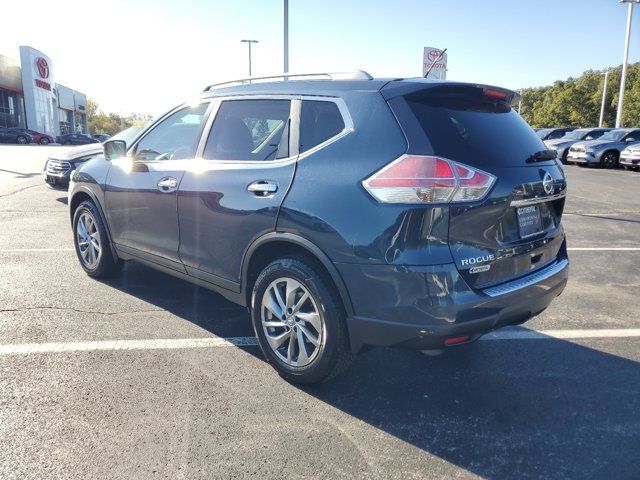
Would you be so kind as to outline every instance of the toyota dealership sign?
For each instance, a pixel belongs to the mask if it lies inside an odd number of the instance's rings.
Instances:
[[[429,71],[428,78],[442,80],[446,80],[447,62],[447,54],[441,55],[443,50],[431,47],[424,47],[423,60],[423,70],[422,72],[423,78]]]

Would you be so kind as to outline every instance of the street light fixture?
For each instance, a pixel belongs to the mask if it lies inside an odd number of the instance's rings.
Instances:
[[[244,39],[240,41],[243,43],[247,43],[248,45],[248,49],[249,69],[249,77],[253,76],[252,75],[252,52],[251,54],[252,48],[252,43],[259,43],[259,41],[257,40],[248,39]]]
[[[628,3],[628,9],[626,31],[626,36],[624,52],[624,58],[623,63],[618,106],[615,127],[619,128],[621,125],[626,78],[629,46],[631,25],[634,4],[640,3],[640,0],[619,0],[619,3]]]

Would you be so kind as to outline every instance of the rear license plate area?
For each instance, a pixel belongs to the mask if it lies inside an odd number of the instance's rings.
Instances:
[[[538,234],[543,231],[542,217],[538,205],[530,205],[532,206],[519,207],[516,211],[520,238],[527,238]]]

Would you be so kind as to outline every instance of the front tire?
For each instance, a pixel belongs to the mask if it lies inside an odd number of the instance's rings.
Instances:
[[[16,140],[18,144],[23,145],[28,143],[28,141],[26,137],[22,136],[18,136]]]
[[[120,262],[113,256],[109,239],[100,215],[94,203],[90,201],[83,201],[74,212],[73,225],[75,251],[82,267],[89,276],[97,278],[106,278],[113,275],[119,270]]]
[[[317,270],[304,260],[293,258],[283,258],[271,262],[260,274],[253,289],[251,310],[253,327],[260,346],[267,360],[283,378],[291,382],[305,384],[319,383],[331,379],[347,369],[352,359],[348,338],[344,310],[336,293]]]
[[[49,144],[49,140],[46,138],[44,137],[40,139],[39,143],[42,145],[47,145]]]
[[[616,152],[610,151],[604,153],[601,159],[601,165],[606,168],[614,168],[618,166],[618,156]]]

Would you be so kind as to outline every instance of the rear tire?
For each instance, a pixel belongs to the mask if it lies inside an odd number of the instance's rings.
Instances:
[[[353,358],[350,350],[344,310],[336,293],[317,270],[304,260],[293,258],[284,258],[273,261],[265,267],[258,277],[252,292],[251,313],[254,330],[263,354],[272,367],[287,381],[303,384],[319,383],[335,377],[347,369]]]
[[[97,278],[106,278],[112,276],[119,270],[121,263],[113,254],[107,232],[97,208],[92,201],[83,201],[74,212],[73,225],[74,242],[76,253],[82,267],[89,276]]]
[[[49,144],[49,140],[46,138],[44,137],[40,139],[39,143],[42,145],[47,145]]]

